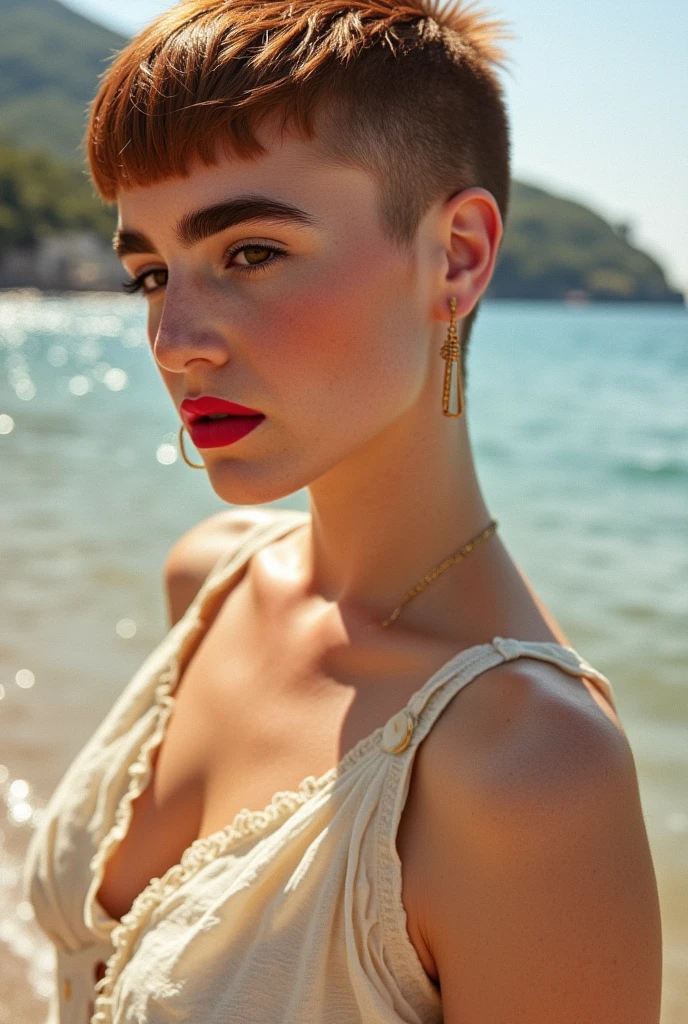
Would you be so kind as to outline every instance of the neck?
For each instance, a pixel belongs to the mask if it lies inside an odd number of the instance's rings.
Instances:
[[[460,420],[440,417],[431,430],[448,432],[443,444],[418,429],[418,422],[395,425],[395,430],[379,436],[363,449],[309,485],[311,528],[300,536],[303,596],[317,596],[380,623],[400,604],[405,594],[435,566],[481,533],[493,518],[483,499],[475,471],[465,415]],[[453,621],[463,602],[475,597],[476,574],[502,546],[494,535],[445,571],[405,606],[398,620],[388,628],[395,629],[402,620],[405,627],[426,630],[444,616]]]

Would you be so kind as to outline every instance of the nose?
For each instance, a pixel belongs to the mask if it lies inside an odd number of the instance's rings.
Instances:
[[[184,309],[179,303],[172,307],[166,296],[164,307],[157,322],[149,323],[149,338],[154,359],[161,369],[170,372],[180,373],[185,371],[189,363],[195,360],[203,360],[217,366],[221,366],[226,362],[228,353],[225,340],[217,327],[209,323],[202,311],[189,303]]]

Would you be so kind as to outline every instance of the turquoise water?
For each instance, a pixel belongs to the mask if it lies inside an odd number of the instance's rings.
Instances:
[[[490,512],[499,519],[502,538],[578,651],[611,679],[636,760],[643,803],[662,899],[665,946],[665,1024],[685,1019],[688,1004],[688,687],[688,312],[672,307],[492,303],[484,305],[474,330],[468,365],[468,413],[479,475]],[[0,763],[4,848],[0,893],[6,962],[17,982],[13,1016],[34,1020],[49,986],[50,952],[17,894],[17,866],[33,821],[59,778],[137,667],[166,632],[161,566],[173,541],[192,524],[227,506],[212,491],[204,473],[192,471],[177,454],[178,417],[155,369],[145,338],[143,301],[118,295],[30,297],[0,293]],[[274,504],[306,509],[305,490]]]

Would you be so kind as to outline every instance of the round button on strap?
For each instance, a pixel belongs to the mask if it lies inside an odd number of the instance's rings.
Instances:
[[[381,742],[382,749],[390,753],[399,753],[406,749],[410,742],[416,723],[414,716],[409,710],[405,709],[391,717],[384,727]]]

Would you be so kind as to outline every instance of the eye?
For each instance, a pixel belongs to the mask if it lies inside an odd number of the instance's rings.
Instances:
[[[151,294],[156,291],[164,282],[160,282],[159,276],[168,274],[166,270],[159,268],[160,269],[151,270],[139,275],[133,279],[122,282],[122,287],[124,291],[131,294],[140,291],[145,295]],[[150,277],[154,277],[157,283],[157,287],[152,288],[144,287],[144,282]]]
[[[260,243],[245,243],[239,246],[231,247],[225,254],[225,259],[230,259],[240,253],[245,254],[246,260],[251,260],[256,256],[261,257],[267,254],[273,258],[261,259],[257,262],[246,265],[240,264],[235,264],[230,268],[241,273],[251,274],[268,267],[288,255],[285,251],[274,246]],[[122,288],[129,293],[141,292],[145,295],[152,295],[159,291],[166,283],[167,270],[159,268],[147,271],[130,280],[122,282]],[[145,281],[152,276],[156,283],[154,287],[145,287]],[[165,280],[160,280],[160,275],[164,275]]]
[[[231,258],[241,252],[247,260],[252,260],[256,255],[263,256],[266,254],[272,254],[273,258],[254,263],[249,263],[249,265],[235,264],[233,269],[243,272],[251,273],[264,267],[270,266],[287,255],[285,251],[270,245],[259,243],[245,243],[237,247],[231,247],[226,253],[226,258]]]

